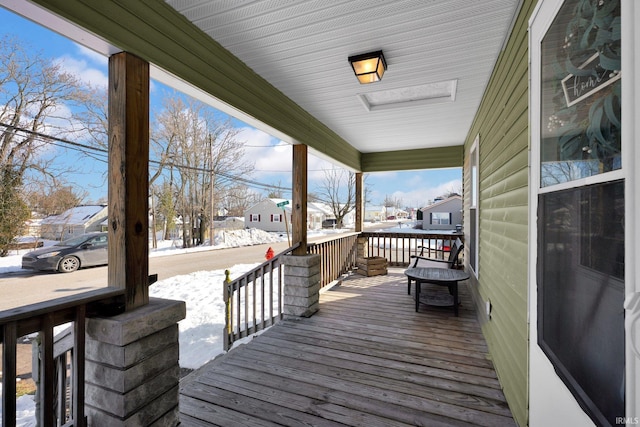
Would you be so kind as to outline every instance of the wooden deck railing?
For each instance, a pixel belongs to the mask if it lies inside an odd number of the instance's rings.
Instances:
[[[308,254],[319,254],[321,257],[321,288],[327,286],[347,272],[353,269],[357,262],[357,244],[358,233],[351,234],[316,242],[309,244],[308,249]]]
[[[0,313],[0,340],[2,344],[2,427],[16,427],[16,400],[17,354],[18,338],[37,332],[39,341],[37,359],[37,381],[38,385],[36,402],[38,425],[43,426],[85,427],[86,423],[84,408],[85,358],[85,318],[100,314],[115,314],[124,310],[124,289],[105,288],[74,296],[21,307]],[[73,334],[60,336],[57,344],[54,335],[54,327],[71,322]]]
[[[240,277],[232,280],[228,276],[223,291],[223,297],[226,308],[226,322],[223,333],[223,341],[224,351],[229,350],[235,341],[247,337],[272,325],[283,316],[283,281],[282,256],[290,254],[295,246],[282,252]],[[449,249],[460,234],[445,234],[365,232],[366,233],[353,233],[309,244],[308,254],[319,254],[321,258],[321,287],[326,286],[354,268],[357,263],[357,241],[360,236],[368,239],[368,252],[366,256],[386,257],[390,266],[409,266],[410,256],[420,254],[420,247],[424,247],[423,256],[443,259],[448,256]]]
[[[390,266],[396,266],[405,267],[409,265],[411,261],[411,255],[420,255],[420,247],[424,248],[423,256],[431,258],[446,259],[448,255],[449,250],[456,238],[464,239],[461,233],[452,234],[438,233],[425,233],[409,232],[405,233],[385,232],[364,232],[360,235],[368,239],[368,248],[367,257],[377,256],[386,258]]]
[[[283,308],[283,280],[282,257],[292,252],[299,245],[296,244],[263,263],[240,277],[233,280],[229,277],[230,273],[227,269],[227,276],[223,290],[223,299],[226,309],[225,317],[226,321],[223,333],[223,346],[225,351],[229,350],[234,342],[273,325],[275,321],[282,318]]]

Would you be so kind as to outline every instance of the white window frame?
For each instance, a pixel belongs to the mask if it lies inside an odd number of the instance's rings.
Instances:
[[[260,222],[260,214],[250,214],[250,222]]]
[[[474,215],[475,225],[475,230],[474,235],[470,235],[470,240],[469,244],[472,245],[474,250],[469,252],[475,255],[473,260],[470,259],[468,263],[471,271],[475,276],[477,278],[479,278],[479,236],[480,226],[479,222],[480,218],[479,212],[480,184],[480,164],[479,160],[480,134],[478,134],[471,146],[470,151],[470,166],[469,170],[470,176],[470,215]]]
[[[431,215],[431,224],[434,225],[451,225],[452,220],[451,219],[451,213],[442,211],[440,212],[432,212]]]
[[[635,0],[621,0],[622,14],[622,71],[623,79],[622,102],[622,169],[541,188],[540,159],[540,82],[541,78],[540,61],[542,39],[565,0],[540,0],[532,14],[529,24],[530,85],[529,96],[530,151],[529,184],[529,260],[528,264],[529,296],[530,351],[529,355],[530,425],[593,425],[591,419],[587,416],[555,373],[553,367],[537,344],[538,307],[537,280],[538,229],[537,224],[538,196],[542,194],[624,179],[625,183],[625,338],[626,414],[620,414],[631,420],[638,420],[640,416],[640,269],[636,265],[640,250],[640,229],[636,220],[640,215],[640,200],[636,194],[640,189],[640,175],[635,170],[640,164],[640,151],[634,147],[640,129],[636,124],[640,122],[640,81],[637,77],[640,69],[637,59],[640,55],[640,29],[636,29],[640,18],[640,3]]]

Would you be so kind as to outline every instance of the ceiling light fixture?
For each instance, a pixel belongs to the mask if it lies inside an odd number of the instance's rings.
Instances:
[[[361,84],[365,84],[375,82],[381,80],[386,69],[387,65],[382,51],[373,52],[351,56],[348,59],[356,76]]]

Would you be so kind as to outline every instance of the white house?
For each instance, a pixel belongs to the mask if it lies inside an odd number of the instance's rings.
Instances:
[[[365,205],[364,221],[376,222],[377,221],[382,221],[386,219],[386,208],[383,206],[371,206],[367,205],[366,207]]]
[[[58,240],[65,240],[72,237],[92,232],[102,231],[101,223],[107,219],[107,205],[82,205],[70,209],[60,214],[47,217],[41,221],[41,237],[45,239]]]
[[[244,216],[245,222],[245,226],[249,228],[255,228],[270,232],[285,232],[287,228],[291,229],[291,200],[274,198],[272,199],[264,199],[246,210]],[[285,203],[282,207],[276,206],[281,203]],[[287,222],[285,225],[285,218]]]
[[[333,218],[334,216],[331,210],[330,206],[323,203],[317,202],[310,202],[307,206],[307,228],[310,230],[317,230],[322,228],[322,223],[327,219]]]
[[[386,219],[389,219],[390,216],[395,217],[392,219],[407,219],[409,216],[409,212],[406,211],[396,207],[386,207]]]
[[[272,198],[262,200],[245,211],[244,218],[244,225],[248,228],[256,228],[271,232],[285,232],[288,226],[291,231],[291,200],[287,199],[282,199]],[[329,205],[318,202],[311,202],[307,204],[307,229],[312,230],[321,229],[324,220],[335,218]],[[355,213],[352,209],[343,219],[343,226],[355,223]],[[279,207],[278,204],[285,204]],[[285,214],[286,218],[287,223],[285,223]]]
[[[420,209],[418,215],[418,224],[422,224],[422,229],[441,230],[450,230],[455,229],[456,225],[462,224],[463,215],[462,208],[462,200],[461,196],[452,196],[446,199],[438,201],[426,207]]]

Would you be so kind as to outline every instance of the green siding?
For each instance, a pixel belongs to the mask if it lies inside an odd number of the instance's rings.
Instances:
[[[479,311],[484,314],[484,302],[490,300],[492,304],[491,320],[483,319],[483,331],[489,347],[491,356],[513,414],[519,425],[524,426],[528,424],[528,225],[528,187],[529,183],[528,156],[529,139],[528,106],[528,20],[536,4],[536,0],[524,0],[523,4],[507,45],[498,60],[465,145],[464,186],[469,189],[470,181],[468,157],[472,143],[479,133],[479,182],[480,186],[479,209],[479,281],[472,286]],[[469,191],[465,191],[465,224],[469,223]]]
[[[155,0],[142,0],[133,2],[118,0],[35,0],[36,3],[94,33],[120,49],[132,53],[190,83],[224,102],[229,104],[319,152],[341,161],[347,166],[357,170],[361,169],[359,152],[344,140],[259,76],[164,2]]]
[[[368,172],[410,170],[447,168],[452,167],[461,167],[463,160],[463,146],[450,146],[437,148],[393,151],[374,153],[362,153],[362,172]]]

